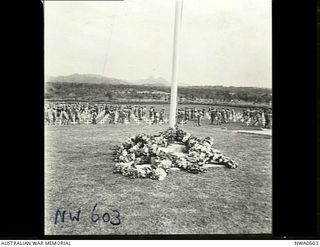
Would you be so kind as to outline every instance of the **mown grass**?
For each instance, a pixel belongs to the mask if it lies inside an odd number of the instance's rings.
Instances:
[[[148,179],[130,179],[118,174],[113,174],[113,163],[111,159],[112,147],[123,142],[132,134],[143,133],[153,134],[164,129],[168,126],[130,125],[83,125],[79,126],[52,126],[46,127],[46,137],[45,152],[46,156],[45,173],[45,180],[46,234],[89,234],[101,235],[108,234],[222,234],[271,233],[271,183],[271,137],[242,134],[220,129],[214,126],[207,126],[195,127],[188,125],[182,127],[187,131],[198,136],[212,136],[216,141],[216,148],[236,161],[239,165],[238,169],[216,168],[210,168],[206,173],[198,174],[192,174],[181,171],[173,171],[162,181],[156,181]],[[120,213],[121,224],[116,226],[100,221],[96,223],[91,221],[91,213],[95,203],[98,203],[96,212],[102,213],[117,209]],[[80,223],[67,221],[54,224],[56,209],[76,211],[81,209]]]

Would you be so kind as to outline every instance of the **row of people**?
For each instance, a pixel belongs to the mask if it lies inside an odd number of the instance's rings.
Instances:
[[[79,124],[83,122],[88,123],[97,124],[98,121],[107,122],[107,119],[110,124],[121,123],[127,123],[133,121],[152,120],[154,125],[165,121],[165,109],[163,108],[159,111],[154,107],[150,107],[149,112],[146,106],[119,105],[79,103],[68,104],[62,103],[54,103],[52,104],[46,104],[44,114],[45,112],[45,120],[46,124],[51,125],[55,125],[58,123],[62,125],[75,124]]]
[[[54,125],[58,124],[63,125],[84,123],[89,124],[105,123],[114,124],[118,123],[127,124],[133,121],[137,123],[144,121],[150,124],[164,124],[168,122],[168,117],[164,108],[159,109],[154,106],[149,107],[140,105],[119,105],[83,103],[80,102],[69,104],[61,103],[51,103],[45,105],[45,122],[49,125]],[[261,109],[246,109],[241,112],[236,112],[234,109],[209,107],[209,108],[184,107],[177,109],[177,123],[183,125],[189,122],[193,122],[195,126],[201,126],[204,118],[209,119],[210,123],[218,125],[233,122],[241,122],[248,126],[271,127],[272,117],[271,110]]]
[[[242,113],[241,122],[245,123],[246,126],[257,126],[267,128],[271,128],[272,126],[272,113],[270,109],[244,109]]]

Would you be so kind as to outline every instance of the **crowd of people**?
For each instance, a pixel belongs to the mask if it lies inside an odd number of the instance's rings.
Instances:
[[[270,109],[254,109],[250,108],[246,109],[243,109],[242,112],[235,112],[234,109],[224,108],[219,109],[213,108],[209,108],[208,114],[210,115],[211,124],[221,124],[231,122],[242,122],[247,126],[256,126],[260,127],[271,128],[272,124],[272,113]]]
[[[165,117],[165,109],[158,110],[152,105],[148,110],[146,106],[128,105],[93,104],[87,103],[79,103],[66,104],[64,103],[51,103],[45,104],[45,122],[49,125],[56,125],[83,124],[81,123],[90,124],[105,123],[114,124],[118,123],[127,124],[133,121],[138,122],[147,121],[153,124],[165,123],[169,121]]]
[[[168,124],[168,115],[165,108],[159,108],[154,106],[132,105],[126,105],[86,103],[76,102],[78,103],[49,103],[45,104],[45,124],[48,125],[91,124],[118,124],[128,124],[134,122],[138,124],[144,122],[150,124]],[[183,125],[189,123],[193,124],[195,126],[201,126],[204,119],[208,119],[210,125],[217,125],[226,124],[234,122],[240,122],[247,126],[257,126],[267,128],[271,128],[272,122],[272,113],[270,109],[245,109],[242,111],[236,111],[232,108],[219,108],[211,107],[203,108],[189,107],[185,106],[185,107],[177,109],[177,124]]]

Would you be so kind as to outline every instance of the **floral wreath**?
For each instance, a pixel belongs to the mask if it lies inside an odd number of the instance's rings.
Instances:
[[[216,164],[223,165],[228,168],[235,169],[239,165],[229,158],[224,156],[222,153],[214,148],[214,141],[212,137],[200,138],[191,135],[176,126],[175,128],[170,128],[165,131],[155,135],[140,134],[129,137],[126,142],[114,148],[113,159],[116,163],[115,166],[114,173],[119,173],[130,178],[149,178],[158,180],[162,180],[167,176],[169,169],[176,168],[192,173],[196,173],[205,172],[207,164]],[[177,153],[165,151],[169,144],[183,144],[184,146],[183,155]]]

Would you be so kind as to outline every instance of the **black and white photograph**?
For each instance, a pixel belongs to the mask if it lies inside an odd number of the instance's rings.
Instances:
[[[121,0],[115,1],[44,1],[44,119],[45,141],[44,147],[45,219],[45,235],[196,235],[272,234],[272,15],[271,0]]]

